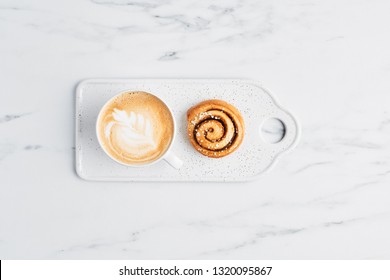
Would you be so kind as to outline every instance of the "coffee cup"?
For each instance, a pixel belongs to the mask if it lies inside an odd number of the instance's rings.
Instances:
[[[119,163],[127,166],[138,167],[148,166],[163,160],[167,161],[170,165],[177,169],[181,167],[183,163],[171,150],[173,144],[175,139],[176,126],[174,117],[172,112],[168,105],[159,98],[153,94],[141,91],[125,91],[116,95],[106,102],[99,112],[96,124],[96,132],[99,144],[103,150],[110,158]]]

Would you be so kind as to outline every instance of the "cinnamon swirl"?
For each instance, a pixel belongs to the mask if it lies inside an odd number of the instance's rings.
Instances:
[[[242,142],[244,134],[244,121],[239,111],[233,105],[221,100],[208,100],[202,102],[188,110],[187,114],[188,126],[188,135],[191,143],[197,151],[206,156],[214,158],[218,158],[223,157],[235,151]]]

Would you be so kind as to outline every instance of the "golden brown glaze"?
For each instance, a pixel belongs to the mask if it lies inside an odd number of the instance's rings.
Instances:
[[[188,136],[191,143],[197,151],[206,156],[214,158],[218,158],[223,157],[232,153],[239,147],[243,140],[245,130],[243,118],[239,111],[233,105],[221,100],[206,100],[191,108],[187,111],[188,131]]]

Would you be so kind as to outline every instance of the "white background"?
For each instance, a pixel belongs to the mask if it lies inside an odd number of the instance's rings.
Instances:
[[[388,269],[389,261],[315,261],[277,261],[273,260],[255,261],[208,261],[204,260],[178,261],[171,260],[159,261],[75,261],[31,261],[3,261],[2,266],[2,277],[5,280],[18,280],[22,279],[41,280],[49,280],[54,278],[59,280],[76,279],[94,279],[98,280],[105,279],[195,279],[203,280],[210,279],[251,279],[280,280],[289,279],[310,280],[314,278],[319,280],[338,279],[367,279],[386,280],[390,278],[390,273]],[[185,269],[203,269],[203,275],[186,276],[182,275],[174,276],[149,276],[119,275],[119,270],[125,267],[129,269],[143,268],[146,269],[172,269],[176,266],[181,273]],[[213,267],[272,267],[269,275],[241,275],[217,276],[213,275]],[[265,271],[269,272],[269,268],[265,268]],[[205,270],[209,270],[208,274]]]
[[[99,259],[172,259],[260,259],[385,259],[390,257],[390,39],[390,1],[335,1],[298,0],[294,1],[237,0],[203,1],[136,0],[28,1],[0,0],[0,258]],[[300,119],[302,126],[302,140],[294,152],[283,158],[273,171],[257,181],[246,184],[160,184],[100,183],[83,181],[74,173],[74,86],[83,78],[246,78],[259,80],[274,93],[280,102]]]

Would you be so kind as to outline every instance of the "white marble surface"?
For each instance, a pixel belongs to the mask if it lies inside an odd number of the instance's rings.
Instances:
[[[148,259],[153,258],[204,259],[263,259],[386,259],[390,258],[390,32],[389,1],[334,1],[316,1],[312,0],[280,1],[231,0],[207,1],[138,0],[28,1],[0,0],[0,258]],[[146,78],[246,78],[259,80],[274,93],[282,104],[298,116],[303,130],[301,142],[294,152],[283,158],[273,171],[255,182],[244,184],[158,184],[101,183],[82,181],[74,173],[74,87],[81,79],[95,77]]]

